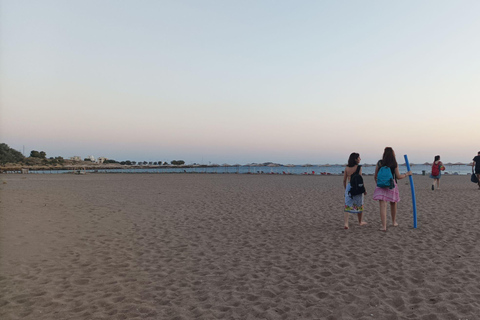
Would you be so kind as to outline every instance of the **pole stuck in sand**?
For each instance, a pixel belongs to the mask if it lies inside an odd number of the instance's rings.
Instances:
[[[410,174],[409,178],[411,190],[412,197],[413,213],[413,227],[416,228],[417,228],[417,216],[416,203],[415,192],[414,187],[413,178]],[[407,155],[404,155],[405,160],[408,172],[409,170],[410,172],[410,166]]]

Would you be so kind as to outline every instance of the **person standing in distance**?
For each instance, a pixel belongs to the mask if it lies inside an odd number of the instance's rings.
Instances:
[[[480,150],[477,155],[473,158],[472,169],[477,177],[479,189],[480,191]]]
[[[440,160],[440,156],[438,155],[434,157],[434,161],[432,165],[432,170],[430,176],[433,180],[433,182],[431,188],[433,190],[435,190],[435,183],[437,189],[440,189],[440,183],[441,173],[445,168]]]

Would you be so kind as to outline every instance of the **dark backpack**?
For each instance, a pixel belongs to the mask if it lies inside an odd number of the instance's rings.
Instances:
[[[361,167],[362,166],[358,165],[357,170],[352,175],[350,181],[350,185],[351,187],[348,193],[350,196],[352,198],[357,195],[365,193],[366,189],[365,190],[363,179],[361,175],[359,173]]]
[[[433,163],[432,168],[432,176],[438,176],[440,173],[440,164],[437,164]]]

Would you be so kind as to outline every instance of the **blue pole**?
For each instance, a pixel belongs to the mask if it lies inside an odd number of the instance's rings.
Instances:
[[[417,228],[417,216],[416,203],[415,192],[414,187],[413,178],[414,177],[410,176],[409,177],[410,184],[412,197],[413,211],[413,222],[414,228]],[[407,155],[404,155],[405,160],[408,172],[409,170],[410,172],[410,166]]]

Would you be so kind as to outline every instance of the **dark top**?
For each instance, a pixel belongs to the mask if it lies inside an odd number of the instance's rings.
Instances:
[[[395,169],[398,167],[396,166],[394,167],[390,167],[391,172],[393,177],[395,180],[395,182],[398,182],[395,174]],[[379,160],[377,163],[377,165],[379,168],[383,166],[382,164],[382,160]]]
[[[475,163],[475,169],[476,171],[480,170],[480,155],[478,155],[474,157],[473,160]]]

